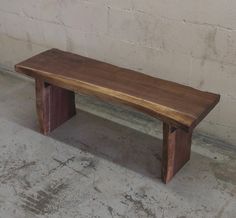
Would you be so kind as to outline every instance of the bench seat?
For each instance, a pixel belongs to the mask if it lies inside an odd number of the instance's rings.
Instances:
[[[56,49],[51,49],[20,63],[15,66],[16,71],[35,78],[36,82],[36,93],[38,114],[42,133],[47,134],[75,114],[74,91],[97,96],[101,98],[117,101],[129,105],[149,114],[163,121],[164,125],[163,132],[164,136],[163,155],[167,162],[163,164],[165,168],[168,168],[170,164],[173,169],[163,169],[163,182],[169,181],[173,176],[182,166],[190,156],[191,135],[194,128],[215,106],[219,102],[220,96],[216,94],[205,92],[183,85],[153,77],[137,72],[78,55]],[[182,155],[177,153],[186,152],[184,159],[180,161],[177,157],[173,158],[170,154],[174,148],[175,155]],[[170,157],[172,162],[168,163]],[[166,175],[171,170],[170,175]]]

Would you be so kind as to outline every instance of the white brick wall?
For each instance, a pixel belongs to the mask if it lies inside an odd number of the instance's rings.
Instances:
[[[130,68],[158,77],[189,85],[204,90],[220,93],[222,97],[219,105],[201,124],[199,129],[228,142],[236,145],[236,8],[236,1],[230,0],[119,0],[0,0],[0,66],[12,69],[15,63],[50,47],[55,47],[77,53],[125,67]]]

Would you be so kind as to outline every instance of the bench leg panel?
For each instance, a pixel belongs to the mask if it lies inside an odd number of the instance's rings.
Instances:
[[[184,165],[190,158],[191,149],[192,131],[191,132],[187,132],[181,129],[177,129],[168,124],[164,123],[163,126],[163,147],[162,156],[163,154],[162,161],[162,179],[164,183],[168,183],[172,178]]]
[[[40,79],[35,79],[36,95],[36,103],[37,111],[40,127],[41,132],[46,135],[52,131],[66,121],[76,114],[75,99],[74,92],[65,89],[49,84],[44,81]]]

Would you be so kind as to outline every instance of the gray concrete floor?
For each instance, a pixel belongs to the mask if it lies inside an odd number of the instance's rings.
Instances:
[[[160,181],[160,162],[161,140],[155,137],[143,133],[136,130],[80,110],[75,117],[60,127],[47,137],[40,134],[38,130],[35,108],[34,88],[32,83],[0,72],[0,209],[0,218],[14,217],[18,218],[27,217],[83,217],[132,217],[136,218],[143,217],[177,218],[196,217],[210,218],[215,217],[236,218],[236,152],[225,145],[208,138],[195,136],[193,143],[193,148],[191,160],[176,176],[167,186]]]

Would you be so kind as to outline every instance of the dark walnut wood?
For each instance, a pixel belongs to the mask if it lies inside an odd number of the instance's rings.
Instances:
[[[168,124],[164,123],[163,126],[163,138],[162,169],[162,179],[164,183],[165,183],[169,182],[174,175],[178,172],[186,162],[190,159],[191,147],[192,131],[187,132],[181,129],[177,129]]]
[[[88,58],[55,49],[51,49],[33,57],[16,65],[16,71],[23,73],[36,78],[42,78],[49,83],[72,90],[83,92],[117,100],[143,110],[160,119],[177,127],[183,128],[187,130],[197,125],[217,103],[219,100],[219,95],[214,94],[197,90],[190,87],[152,77],[144,74],[118,67]]]
[[[39,123],[41,132],[46,135],[66,121],[76,114],[75,100],[75,96],[73,91],[66,90],[62,88],[45,83],[42,79],[35,79],[36,95],[36,105]]]
[[[183,85],[149,76],[141,73],[119,67],[99,61],[56,49],[51,49],[20,63],[15,66],[16,71],[32,77],[36,79],[36,89],[38,113],[42,132],[46,134],[74,115],[74,91],[97,96],[101,98],[117,101],[129,105],[149,114],[163,121],[164,125],[163,137],[164,136],[162,172],[164,182],[168,182],[181,167],[188,161],[190,156],[191,138],[192,132],[194,128],[214,107],[218,103],[220,96],[216,94],[205,92]]]

